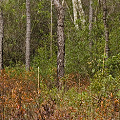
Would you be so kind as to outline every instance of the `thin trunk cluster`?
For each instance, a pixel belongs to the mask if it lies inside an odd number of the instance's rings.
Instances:
[[[4,69],[3,68],[3,15],[1,7],[0,9],[0,70]]]
[[[80,27],[84,28],[85,22],[85,17],[84,10],[83,9],[81,0],[72,0],[73,8],[74,24],[77,29],[79,28],[77,21],[78,19],[78,14],[80,16],[81,24],[82,26]]]
[[[30,12],[30,0],[26,0],[26,15],[27,17],[26,22],[27,20],[26,29],[26,70],[29,70],[30,68],[30,39],[31,29],[31,25]]]
[[[83,9],[81,0],[78,0],[78,10],[81,21],[82,26],[84,27],[85,23],[85,17],[84,10]]]

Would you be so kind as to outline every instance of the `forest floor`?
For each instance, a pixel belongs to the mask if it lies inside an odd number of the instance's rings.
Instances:
[[[0,120],[119,120],[120,114],[120,106],[119,101],[120,103],[118,96],[115,95],[114,92],[106,91],[106,95],[104,95],[100,93],[93,90],[92,89],[90,85],[90,80],[88,76],[82,76],[78,74],[72,74],[66,75],[66,77],[61,80],[62,82],[62,86],[61,90],[58,90],[55,86],[55,84],[56,80],[54,76],[50,76],[46,79],[40,76],[38,80],[38,78],[36,74],[32,71],[28,72],[18,71],[14,70],[4,71],[3,71],[0,77]]]

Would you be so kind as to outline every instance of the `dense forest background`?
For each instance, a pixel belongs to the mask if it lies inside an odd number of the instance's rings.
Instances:
[[[103,18],[103,13],[102,6],[99,5],[98,1],[94,1],[92,7],[93,5],[93,13],[94,11],[93,20],[93,26],[91,36],[89,36],[89,1],[88,0],[82,1],[83,7],[85,14],[85,20],[86,20],[84,29],[81,28],[81,22],[79,16],[77,21],[80,29],[76,30],[73,20],[73,16],[72,1],[66,1],[68,8],[65,5],[65,19],[64,23],[65,41],[65,68],[66,73],[75,72],[83,72],[87,73],[91,75],[102,69],[103,65],[104,52],[105,42],[105,36]],[[53,6],[53,24],[52,22],[53,29],[52,40],[53,38],[52,45],[52,58],[50,58],[50,48],[51,42],[50,34],[51,22],[51,16],[50,1],[48,0],[40,1],[36,1],[32,0],[30,5],[31,7],[31,39],[30,50],[31,66],[36,67],[41,66],[40,68],[42,72],[45,71],[47,72],[49,67],[56,67],[57,45],[57,11]],[[16,65],[20,65],[20,66],[25,64],[25,55],[26,19],[26,9],[24,0],[18,1],[10,0],[4,4],[3,8],[4,24],[4,29],[3,52],[3,62],[4,66],[8,67],[13,67]],[[107,1],[108,11],[107,20],[109,28],[109,41],[110,55],[108,61],[105,62],[108,64],[110,74],[116,74],[112,70],[116,69],[116,70],[120,68],[119,63],[119,56],[120,50],[119,31],[119,1],[111,0],[113,1]],[[89,37],[91,37],[93,44],[91,53],[90,55],[89,42]]]
[[[104,120],[118,120],[120,115],[119,114],[120,106],[119,108],[120,88],[120,9],[120,0],[80,0],[76,3],[79,7],[79,1],[81,1],[82,9],[77,9],[77,18],[75,21],[75,14],[73,0],[64,0],[63,5],[61,0],[54,0],[59,2],[64,8],[64,37],[65,41],[64,76],[60,80],[62,85],[60,89],[56,88],[57,74],[57,68],[58,42],[57,29],[58,11],[55,6],[54,3],[49,0],[30,0],[31,28],[30,51],[30,71],[25,71],[26,37],[26,0],[3,0],[0,4],[0,8],[3,14],[4,27],[3,48],[3,61],[4,69],[1,73],[0,80],[0,119],[5,120],[39,120],[58,120],[81,120],[86,118],[88,120]],[[106,52],[106,44],[110,47],[108,48],[109,57]],[[106,42],[106,33],[108,33],[109,41]],[[106,6],[103,5],[104,1],[106,1]],[[92,15],[90,12],[90,7],[92,10]],[[84,11],[81,17],[81,11]],[[93,18],[89,18],[91,14]]]

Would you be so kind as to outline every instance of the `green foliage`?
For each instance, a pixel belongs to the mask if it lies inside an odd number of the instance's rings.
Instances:
[[[95,11],[95,16],[96,20],[93,21],[93,27],[90,35],[89,36],[88,24],[88,17],[86,17],[86,24],[83,30],[81,27],[77,31],[71,19],[73,13],[72,6],[72,1],[66,0],[67,4],[69,8],[65,9],[65,64],[65,68],[66,74],[74,72],[78,73],[85,74],[92,76],[99,70],[103,69],[104,50],[105,44],[104,26],[103,19],[103,14],[101,8],[99,8],[97,1],[93,1],[93,8]],[[57,39],[56,33],[57,26],[57,12],[53,6],[53,43],[52,41],[53,49],[53,56],[54,57],[50,58],[50,24],[50,1],[46,0],[42,1],[37,0],[33,0],[31,3],[31,60],[31,65],[36,68],[40,65],[40,73],[45,76],[46,75],[50,75],[53,68],[56,68]],[[20,62],[21,65],[25,63],[25,47],[26,15],[26,8],[24,0],[17,1],[13,0],[5,2],[3,7],[4,17],[4,44],[4,66],[14,66]],[[119,8],[117,4],[115,4],[116,8],[115,11],[111,12],[108,17],[108,21],[110,41],[109,45],[110,49],[110,59],[105,63],[108,67],[109,74],[115,76],[119,74],[119,60],[115,58],[113,59],[114,56],[118,56],[119,52],[119,47],[120,43],[119,38],[119,15],[118,8]],[[84,10],[85,10],[85,14],[88,14],[88,1],[82,1]],[[91,50],[89,50],[89,37],[93,41],[93,45]],[[113,1],[109,1],[108,7],[108,11],[112,8],[111,3]],[[78,23],[81,24],[80,19],[78,19]],[[117,3],[119,2],[115,0]]]
[[[4,4],[3,12],[4,22],[5,23],[4,26],[4,38],[3,43],[4,41],[3,47],[3,51],[4,57],[3,55],[4,64],[5,66],[9,66],[9,65],[13,66],[19,62],[24,63],[24,49],[25,41],[24,43],[25,29],[25,18],[21,17],[25,15],[25,11],[26,11],[24,7],[23,6],[25,5],[23,1],[18,2],[17,0],[17,2],[13,0],[14,1],[9,1]]]
[[[31,0],[31,5],[31,67],[29,72],[26,72],[24,64],[25,62],[25,44],[26,22],[26,11],[25,0],[10,0],[4,2],[3,6],[4,24],[4,39],[3,43],[4,53],[4,59],[5,70],[1,73],[0,78],[0,118],[5,119],[23,119],[27,120],[42,119],[60,119],[64,120],[69,119],[69,120],[74,119],[112,119],[113,117],[117,120],[118,118],[120,90],[120,28],[120,24],[119,20],[120,16],[119,11],[119,0],[109,1],[108,6],[108,11],[109,15],[107,20],[109,28],[109,37],[110,57],[106,60],[104,53],[105,45],[105,39],[103,17],[103,13],[96,0],[93,1],[94,17],[97,21],[93,20],[93,27],[90,35],[89,36],[88,21],[88,1],[82,1],[86,16],[86,24],[84,28],[76,29],[72,20],[71,17],[73,17],[72,5],[72,1],[66,0],[69,10],[67,7],[65,10],[65,20],[64,24],[65,30],[65,77],[60,80],[62,87],[59,91],[56,86],[57,66],[57,16],[57,12],[53,5],[53,38],[52,45],[53,51],[53,55],[50,59],[50,0]],[[93,40],[93,45],[91,51],[89,48],[89,39]],[[40,88],[38,91],[38,76],[39,74],[40,85],[39,83]],[[79,25],[81,25],[81,20],[77,20]],[[113,7],[112,2],[116,2]],[[38,66],[40,71],[38,72]],[[94,116],[94,118],[90,117]]]
[[[87,64],[86,64],[89,60],[88,61],[89,57],[89,53],[88,46],[85,45],[88,44],[88,40],[87,42],[88,36],[85,35],[88,33],[87,29],[84,31],[80,31],[82,30],[78,31],[74,29],[76,28],[73,28],[72,31],[68,32],[67,35],[66,43],[65,48],[66,46],[65,51],[66,49],[65,54],[66,52],[65,57],[65,63],[66,71],[67,73],[74,72],[78,72],[79,70],[80,74],[82,72],[87,74]]]
[[[83,91],[82,93],[78,93],[76,89],[74,87],[72,88],[65,93],[63,98],[64,102],[67,102],[68,104],[68,106],[75,107],[76,108],[80,106],[79,105],[82,99],[88,99],[88,93]],[[78,109],[79,109],[80,108],[78,108]]]
[[[26,7],[25,2],[24,0],[16,1],[12,0],[12,1],[5,2],[4,6],[3,7],[4,23],[4,42],[3,46],[4,52],[4,65],[7,66],[12,65],[10,66],[15,66],[18,62],[25,63],[25,44],[26,34],[25,36],[26,30]],[[36,50],[37,51],[38,48],[47,45],[48,49],[50,45],[50,40],[50,24],[49,26],[50,20],[50,9],[49,11],[50,5],[50,1],[31,1],[31,57],[32,55],[31,60],[34,56]],[[54,45],[54,42],[53,43]]]
[[[106,61],[107,70],[109,73],[110,74],[115,77],[115,76],[119,76],[120,74],[120,52],[118,55],[114,56],[113,56]]]
[[[37,53],[34,58],[32,62],[32,66],[35,68],[38,68],[39,66],[40,70],[40,74],[45,77],[45,76],[50,75],[50,76],[54,73],[52,72],[56,72],[53,70],[56,66],[56,57],[54,54],[52,58],[50,58],[50,54],[48,50],[46,49],[49,49],[45,46],[46,47],[40,48],[37,50]]]
[[[106,96],[111,92],[115,94],[115,95],[119,92],[120,86],[119,88],[120,85],[119,76],[115,78],[110,75],[107,73],[109,71],[105,70],[104,73],[100,71],[95,74],[93,79],[91,79],[91,84],[90,84],[92,91],[93,91],[97,94],[101,96],[101,95]]]

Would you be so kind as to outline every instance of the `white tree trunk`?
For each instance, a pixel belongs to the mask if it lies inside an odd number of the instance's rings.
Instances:
[[[84,28],[86,20],[85,22],[85,16],[84,11],[82,5],[81,0],[72,0],[73,8],[73,9],[74,23],[76,28],[78,29],[79,27],[77,21],[78,18],[77,13],[79,13],[80,18],[81,22],[81,26],[82,24],[81,28]]]
[[[4,69],[3,68],[3,15],[1,7],[0,9],[0,70]]]
[[[72,0],[73,8],[74,21],[74,24],[77,29],[78,29],[78,25],[77,20],[78,19],[77,16],[77,0]]]
[[[86,21],[85,20],[85,14],[83,9],[81,0],[78,0],[78,10],[81,21],[82,26],[84,27]]]
[[[52,0],[51,1],[51,22],[50,35],[50,59],[52,56],[52,23],[53,25],[52,21],[53,17],[52,19]]]
[[[90,0],[89,9],[89,47],[91,51],[92,46],[92,42],[91,35],[92,27],[93,15],[93,10],[92,5],[93,1],[91,0]]]
[[[29,70],[30,68],[30,38],[31,30],[31,26],[30,13],[30,0],[26,0],[26,15],[27,17],[26,22],[27,20],[26,29],[26,70]]]
[[[107,16],[107,9],[106,0],[103,0],[103,19],[104,23],[105,35],[105,47],[106,59],[108,59],[109,55],[109,33],[108,29]]]

